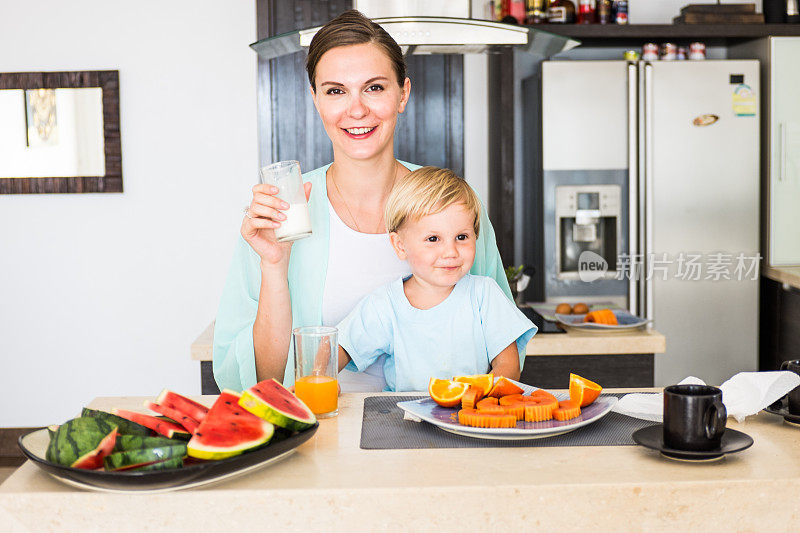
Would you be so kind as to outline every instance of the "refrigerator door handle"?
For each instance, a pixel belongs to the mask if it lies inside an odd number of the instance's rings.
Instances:
[[[635,267],[639,247],[638,214],[639,216],[638,201],[639,190],[638,183],[639,178],[638,143],[638,87],[639,83],[638,68],[636,62],[630,62],[627,69],[628,111],[628,219],[629,232],[628,241],[629,246],[628,261],[628,301],[631,313],[636,315],[638,311],[639,290]],[[617,266],[624,269],[624,265]]]
[[[653,245],[653,183],[654,179],[653,148],[653,116],[654,112],[653,65],[646,62],[644,69],[644,131],[645,141],[644,154],[645,162],[644,169],[645,173],[644,180],[644,211],[643,215],[645,228],[644,243],[641,274],[644,278],[645,298],[644,318],[654,320],[653,280],[649,274],[650,264],[654,254]]]

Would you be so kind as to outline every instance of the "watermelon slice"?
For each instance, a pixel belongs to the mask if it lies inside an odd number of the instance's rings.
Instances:
[[[89,469],[96,469],[102,466],[104,457],[111,453],[117,436],[117,426],[96,418],[86,417],[80,417],[70,420],[60,426],[51,435],[51,439],[46,452],[46,460],[74,468]]]
[[[192,437],[188,444],[188,455],[199,459],[216,460],[237,455],[268,442],[274,433],[274,425],[246,411],[239,406],[240,395],[230,390],[223,390]]]
[[[164,470],[184,467],[183,466],[183,458],[179,457],[175,457],[162,461],[160,461],[145,465],[143,465],[133,469],[128,469],[131,470],[141,471]]]
[[[164,437],[146,437],[135,435],[118,435],[113,451],[115,452],[159,447],[177,445],[185,445],[186,441],[175,439],[171,439]]]
[[[199,425],[198,421],[186,415],[175,409],[149,401],[145,401],[144,406],[148,409],[160,414],[168,417],[182,426],[191,433],[193,434]]]
[[[103,462],[106,469],[112,471],[133,469],[174,458],[178,458],[183,459],[187,452],[187,445],[184,443],[182,444],[152,448],[130,450],[112,453],[104,458]]]
[[[301,431],[316,424],[316,418],[312,411],[298,398],[274,379],[265,380],[244,391],[239,404],[253,414],[278,426],[296,431]]]
[[[110,423],[118,426],[118,433],[128,435],[135,435],[150,436],[155,432],[148,428],[116,415],[104,411],[94,410],[84,407],[81,413],[81,417],[91,417],[103,419]]]
[[[112,409],[112,413],[116,415],[146,427],[168,438],[176,438],[184,440],[188,440],[192,435],[179,424],[159,419],[149,415],[122,409]]]
[[[201,423],[208,412],[209,408],[193,400],[165,388],[159,395],[155,402],[160,405],[173,409]]]

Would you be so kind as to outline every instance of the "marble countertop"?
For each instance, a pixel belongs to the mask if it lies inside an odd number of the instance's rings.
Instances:
[[[537,333],[527,346],[527,356],[556,355],[582,355],[586,354],[599,355],[664,353],[666,349],[666,340],[664,335],[653,329],[620,333],[595,333],[572,330],[566,333]],[[191,346],[191,359],[201,361],[212,361],[214,321],[198,336]]]
[[[687,530],[774,531],[798,530],[800,520],[800,429],[786,424],[779,417],[762,412],[740,424],[729,418],[728,426],[750,434],[755,442],[751,448],[712,463],[694,464],[672,461],[639,446],[544,447],[395,450],[362,450],[359,446],[364,394],[342,394],[339,417],[321,421],[317,434],[287,459],[244,476],[203,488],[152,495],[122,495],[85,491],[62,484],[27,461],[0,486],[0,523],[2,531],[95,531],[113,526],[116,532],[172,529],[179,531],[246,531],[256,527],[271,530],[329,530],[452,531],[475,527],[496,532],[502,528],[565,530],[588,527],[594,530],[657,531],[678,525]],[[91,408],[138,408],[144,398],[96,398]],[[201,400],[210,405],[213,396]]]

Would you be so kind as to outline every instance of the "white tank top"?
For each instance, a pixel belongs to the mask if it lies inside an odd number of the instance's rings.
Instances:
[[[355,306],[362,298],[380,286],[410,274],[410,269],[406,261],[401,261],[394,252],[388,234],[366,234],[353,230],[344,223],[329,203],[329,225],[330,229],[328,265],[322,303],[322,317],[323,325],[336,326]],[[339,383],[343,392],[362,392],[382,391],[386,385],[383,369],[385,357],[381,357],[362,374],[344,369],[339,375]]]

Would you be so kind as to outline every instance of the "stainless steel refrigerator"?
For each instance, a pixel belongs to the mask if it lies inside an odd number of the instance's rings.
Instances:
[[[655,384],[667,386],[691,374],[717,385],[737,372],[757,369],[759,210],[759,61],[706,60],[702,61],[547,61],[542,64],[542,192],[544,215],[545,290],[548,301],[581,295],[622,301],[635,313],[653,320],[653,327],[667,336],[667,352],[655,358]],[[559,253],[556,194],[562,187],[587,185],[617,185],[623,208],[616,242],[618,257],[603,277],[589,282],[555,273],[552,266]]]

